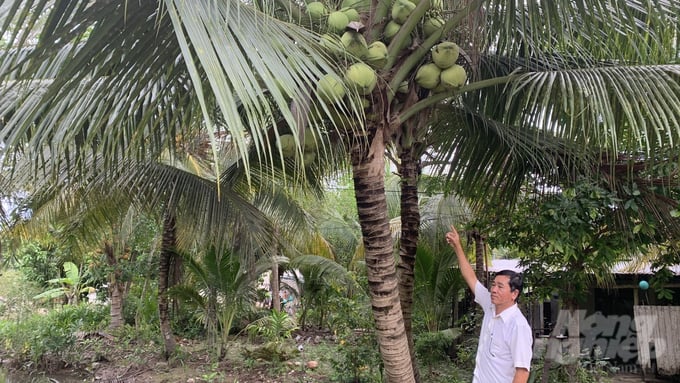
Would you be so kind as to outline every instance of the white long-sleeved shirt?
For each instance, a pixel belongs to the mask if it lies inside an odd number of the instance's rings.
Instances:
[[[489,290],[478,281],[475,287],[475,301],[484,309],[484,315],[476,358],[476,364],[473,376],[473,383],[512,383],[516,368],[523,368],[530,369],[532,357],[532,332],[527,320],[515,304],[496,315],[494,306],[491,302],[491,296]]]

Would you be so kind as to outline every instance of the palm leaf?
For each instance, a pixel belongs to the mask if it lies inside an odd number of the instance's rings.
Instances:
[[[280,114],[289,126],[299,127],[301,122],[290,110],[291,99],[302,106],[314,97],[316,80],[324,74],[337,72],[318,45],[318,35],[300,27],[279,21],[239,1],[218,2],[200,1],[190,3],[169,0],[162,2],[104,2],[73,1],[52,8],[45,2],[16,2],[2,14],[3,35],[10,34],[9,45],[27,49],[20,55],[6,51],[2,57],[0,77],[4,91],[17,90],[27,84],[31,89],[37,79],[49,79],[44,91],[15,92],[16,96],[0,106],[0,110],[7,120],[0,134],[13,149],[23,142],[30,142],[34,148],[50,145],[52,156],[68,161],[85,152],[103,153],[108,164],[128,148],[143,148],[136,154],[159,153],[164,147],[172,150],[174,136],[181,132],[188,132],[196,126],[185,122],[205,119],[213,131],[228,132],[235,147],[247,161],[247,153],[253,141],[259,149],[275,147],[263,133]],[[30,46],[23,36],[27,30],[42,29],[36,19],[26,23],[28,14],[48,16],[37,46]],[[259,161],[274,157],[270,149],[260,153]],[[314,112],[324,115],[330,111],[321,107]],[[292,130],[299,143],[301,129]],[[15,78],[21,80],[9,85],[6,80]]]

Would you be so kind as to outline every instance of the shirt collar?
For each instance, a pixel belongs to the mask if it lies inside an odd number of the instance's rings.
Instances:
[[[495,315],[495,308],[494,311],[494,317],[500,317],[503,322],[506,322],[518,312],[519,312],[519,309],[516,303],[506,309],[499,314]]]

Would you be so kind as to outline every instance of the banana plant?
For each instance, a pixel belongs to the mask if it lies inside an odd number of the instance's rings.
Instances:
[[[34,299],[46,299],[50,300],[62,297],[63,295],[67,300],[67,304],[72,305],[78,304],[80,294],[89,291],[90,287],[84,285],[84,274],[81,274],[79,268],[72,262],[66,261],[63,266],[65,277],[52,279],[47,282],[50,284],[57,284],[60,286],[48,290],[35,296]]]

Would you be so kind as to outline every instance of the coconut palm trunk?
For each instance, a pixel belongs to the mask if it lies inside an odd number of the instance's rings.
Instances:
[[[419,371],[417,367],[412,328],[413,300],[415,277],[416,252],[418,243],[420,228],[420,215],[417,184],[420,172],[418,159],[415,155],[414,148],[410,148],[401,150],[399,171],[401,178],[401,229],[398,271],[399,281],[399,294],[405,329],[408,341],[410,354],[413,367],[415,381],[420,381]]]
[[[471,234],[475,244],[475,271],[477,278],[483,285],[487,286],[487,277],[485,267],[485,239],[483,235],[476,230]]]
[[[376,332],[387,380],[391,383],[406,383],[415,382],[398,291],[398,281],[393,253],[393,245],[387,212],[384,178],[385,174],[385,164],[383,155],[385,147],[381,130],[375,133],[375,129],[369,129],[375,137],[370,140],[370,148],[357,143],[352,151],[352,166],[359,221],[362,231],[367,269],[367,276]]]
[[[172,331],[170,323],[168,289],[170,285],[170,266],[175,255],[176,241],[176,232],[175,219],[173,215],[169,213],[164,217],[162,244],[159,263],[158,298],[158,309],[159,313],[160,329],[164,344],[164,355],[167,360],[176,350],[176,343]]]
[[[109,241],[104,244],[104,251],[108,266],[113,270],[109,275],[108,281],[109,285],[109,292],[111,301],[110,306],[110,320],[109,329],[115,329],[120,328],[124,324],[123,313],[123,308],[124,286],[122,282],[122,272],[119,267],[115,252],[114,247]]]

